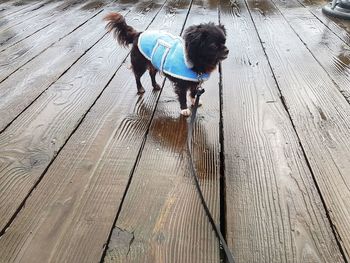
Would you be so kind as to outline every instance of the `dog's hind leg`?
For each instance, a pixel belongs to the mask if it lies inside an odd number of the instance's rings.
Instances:
[[[145,92],[145,90],[142,85],[140,80],[142,76],[145,72],[147,68],[147,60],[145,59],[137,48],[133,48],[131,51],[131,62],[133,71],[135,76],[138,93],[139,94],[141,94]]]
[[[141,94],[145,92],[145,90],[142,85],[140,80],[142,76],[146,70],[146,65],[143,69],[140,65],[135,66],[137,67],[133,66],[134,75],[135,75],[136,82],[138,93],[139,94]]]
[[[150,64],[148,67],[149,71],[149,74],[151,78],[153,88],[155,89],[153,90],[160,90],[161,88],[159,84],[157,84],[156,79],[156,73],[158,72],[156,68]]]

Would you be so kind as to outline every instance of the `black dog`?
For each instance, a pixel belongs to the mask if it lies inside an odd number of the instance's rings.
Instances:
[[[142,75],[148,68],[152,83],[153,89],[159,90],[160,86],[156,83],[155,74],[160,71],[175,84],[175,91],[178,96],[182,115],[188,116],[192,113],[187,107],[187,91],[190,90],[190,95],[193,105],[197,89],[201,81],[207,79],[210,73],[215,69],[219,62],[225,59],[229,52],[225,45],[226,39],[226,31],[223,25],[216,25],[213,23],[209,23],[191,26],[185,31],[183,39],[161,31],[155,31],[147,30],[143,32],[138,32],[133,28],[126,24],[124,17],[118,13],[110,13],[104,19],[108,22],[106,27],[114,36],[120,45],[127,46],[132,43],[131,60],[133,71],[135,75],[138,92],[140,94],[144,93],[145,91],[140,81]]]

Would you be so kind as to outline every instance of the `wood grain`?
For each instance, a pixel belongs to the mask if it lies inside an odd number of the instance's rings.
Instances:
[[[54,23],[59,23],[63,20],[66,15],[67,11],[73,8],[79,8],[85,4],[78,0],[71,0],[59,3],[55,5],[48,10],[43,11],[41,14],[36,15],[30,19],[25,20],[21,23],[6,29],[0,31],[0,52],[3,52],[7,48],[13,45],[18,43],[24,39],[36,34],[37,36],[45,32],[39,32],[45,30],[45,28]],[[91,2],[90,0],[86,2]]]
[[[344,262],[341,255],[311,174],[291,122],[284,108],[269,65],[244,2],[240,2],[236,5],[231,5],[230,0],[222,1],[220,21],[226,26],[228,34],[228,47],[231,51],[228,59],[222,63],[223,103],[223,123],[225,162],[227,229],[227,239],[237,262],[277,262]],[[283,23],[280,30],[284,31]]]
[[[109,243],[105,262],[219,262],[219,244],[206,216],[199,199],[189,169],[186,151],[186,141],[188,120],[179,115],[179,104],[169,82],[166,82],[147,136],[142,154],[133,174],[132,179]],[[199,109],[198,118],[194,130],[194,142],[195,164],[199,174],[202,189],[215,219],[219,224],[219,172],[220,168],[219,159],[219,92],[218,85],[219,77],[216,71],[204,85],[206,92],[203,96],[204,106]],[[216,3],[212,6],[199,1],[194,1],[186,25],[202,22],[204,16],[209,21],[218,22],[218,16]],[[182,25],[178,22],[171,27],[171,31],[179,33]],[[182,1],[175,10],[180,13],[180,6],[187,9],[189,2]],[[182,19],[175,17],[177,21],[182,21]]]
[[[6,16],[13,15],[24,14],[33,9],[42,5],[42,1],[5,1],[0,10],[1,10],[0,14],[0,18],[6,18]]]
[[[32,5],[36,4],[37,3],[36,1],[32,1],[29,5],[18,5],[17,6],[16,1],[5,1],[5,0],[1,2],[0,7],[0,18],[3,18],[7,16],[8,15],[14,14],[22,11],[22,12],[24,11]]]
[[[6,79],[10,75],[17,71],[21,67],[37,56],[55,43],[59,41],[73,32],[94,16],[101,11],[88,11],[76,12],[72,11],[67,13],[64,20],[59,23],[55,23],[45,28],[45,34],[40,34],[39,36],[33,35],[7,49],[3,52],[1,52],[0,61],[0,83]]]
[[[293,0],[286,2],[278,0],[273,1],[284,17],[304,44],[336,84],[340,91],[350,103],[350,43],[345,43],[340,39],[337,36],[315,17],[303,6],[298,2]]]
[[[346,43],[350,43],[350,21],[345,20],[332,17],[325,15],[322,11],[322,7],[325,5],[329,4],[330,1],[324,0],[298,0],[303,6],[307,7],[312,14],[318,19],[328,28],[333,31],[336,35]]]
[[[287,108],[313,174],[323,199],[334,230],[339,237],[338,241],[341,245],[348,260],[350,252],[350,234],[348,230],[350,226],[350,176],[350,106],[321,66],[317,62],[309,51],[295,34],[281,15],[269,1],[259,4],[249,0],[248,2],[254,21],[273,70],[285,104]]]
[[[77,8],[63,11],[70,15],[72,33],[37,49],[39,53],[31,53],[0,86],[0,120],[6,128],[0,137],[0,262],[98,262],[108,246],[105,262],[220,262],[218,242],[204,213],[191,178],[185,148],[188,120],[179,117],[179,105],[170,83],[166,82],[163,92],[152,92],[148,73],[143,78],[147,93],[137,97],[129,60],[123,63],[129,51],[116,46],[110,35],[103,37],[103,22],[99,21],[104,14],[90,10],[101,7],[107,2],[93,1],[82,5],[90,12],[89,21],[73,30],[74,14],[83,14],[77,1]],[[350,107],[337,88],[343,86],[342,91],[347,90],[347,62],[338,67],[336,53],[346,52],[346,45],[338,50],[343,28],[338,33],[330,26],[322,31],[328,33],[321,45],[317,45],[323,25],[293,1],[285,3],[278,0],[248,1],[249,12],[244,1],[221,0],[221,21],[228,30],[229,57],[222,65],[224,143],[225,157],[227,228],[228,242],[238,262],[278,263],[283,262],[349,262],[349,166],[349,129]],[[204,106],[199,110],[194,137],[194,153],[202,189],[217,222],[220,217],[220,160],[219,123],[220,117],[219,76],[216,72],[205,85]],[[191,4],[190,0],[170,0],[160,9],[164,0],[124,1],[112,5],[126,13],[133,7],[126,20],[140,30],[152,21],[151,28],[180,32]],[[198,1],[194,2],[186,24],[217,20],[217,1]],[[19,13],[35,6],[24,0],[8,2],[29,4]],[[47,13],[31,18],[31,22],[42,21]],[[338,84],[331,80],[340,75]],[[17,53],[24,47],[16,44]],[[326,47],[331,49],[330,54],[324,54]],[[116,227],[111,231],[117,213]],[[325,58],[315,60],[321,53]],[[47,30],[57,30],[55,25]],[[330,34],[331,29],[339,38]]]
[[[127,62],[118,71],[111,82],[86,116],[80,127],[76,130],[47,172],[44,178],[26,202],[25,206],[0,240],[0,248],[3,258],[8,262],[16,261],[25,262],[95,262],[99,261],[111,228],[121,199],[128,181],[128,177],[136,158],[143,136],[147,129],[158,94],[149,91],[144,97],[137,96],[134,80],[130,75]],[[161,2],[148,1],[138,3],[127,17],[129,23],[142,30],[153,18],[161,6]],[[118,57],[116,53],[124,53],[118,47],[116,51],[105,52],[104,57]],[[115,41],[108,34],[106,41],[116,49]],[[147,78],[145,87],[151,87],[150,82]],[[133,130],[125,129],[135,124]],[[94,53],[102,48],[96,46]],[[166,17],[160,13],[159,16]]]
[[[0,120],[0,132],[4,129],[22,112],[44,91],[51,85],[75,63],[98,41],[106,34],[106,30],[102,27],[98,27],[94,30],[90,30],[97,24],[101,24],[102,19],[106,12],[102,12],[88,21],[74,32],[49,48],[25,65],[20,70],[16,72],[0,84],[0,115],[3,116]],[[114,10],[116,11],[119,9],[115,7]]]
[[[120,48],[115,49],[115,45],[106,35],[76,63],[37,100],[4,132],[0,136],[0,154],[1,158],[0,173],[0,194],[1,212],[0,229],[2,229],[19,206],[35,183],[40,177],[60,149],[64,144],[106,85],[114,73],[116,68],[125,58],[127,51]],[[103,28],[104,24],[100,22],[99,26]],[[19,192],[13,191],[15,187]],[[12,199],[11,195],[15,195]]]
[[[7,31],[16,26],[22,25],[32,19],[34,19],[43,15],[47,12],[49,12],[56,7],[60,5],[59,3],[47,0],[45,1],[41,1],[39,4],[33,5],[29,8],[20,12],[9,15],[3,18],[1,18],[2,21],[0,25],[0,31],[1,35],[5,34]]]

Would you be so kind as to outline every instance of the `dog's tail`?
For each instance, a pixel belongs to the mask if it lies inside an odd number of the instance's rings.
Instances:
[[[106,29],[113,34],[114,38],[118,41],[119,44],[123,46],[127,46],[132,43],[138,34],[138,32],[132,27],[126,24],[125,19],[121,14],[112,12],[112,13],[107,14],[104,18],[104,20],[108,22],[106,26]]]

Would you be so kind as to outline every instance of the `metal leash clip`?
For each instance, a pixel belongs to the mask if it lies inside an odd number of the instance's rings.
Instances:
[[[198,74],[198,80],[199,84],[197,88],[197,91],[195,103],[194,108],[195,106],[195,112],[199,102],[199,98],[205,91],[202,87],[202,85],[204,81],[202,77],[203,75],[203,73],[199,73],[201,74]]]

